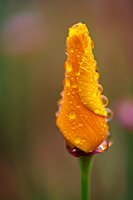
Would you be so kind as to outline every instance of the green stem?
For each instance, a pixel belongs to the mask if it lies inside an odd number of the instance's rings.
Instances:
[[[91,172],[93,161],[93,156],[81,156],[79,159],[80,166],[81,176],[81,200],[90,200],[91,198],[90,192],[91,178]]]

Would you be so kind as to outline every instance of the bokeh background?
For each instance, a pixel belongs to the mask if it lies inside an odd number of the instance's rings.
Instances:
[[[80,181],[78,160],[68,154],[65,148],[65,143],[55,124],[55,113],[57,110],[57,101],[60,97],[60,93],[63,87],[64,69],[63,65],[66,58],[65,51],[65,42],[69,27],[78,22],[83,22],[87,24],[95,44],[94,52],[100,71],[100,82],[104,87],[104,94],[108,96],[109,100],[109,107],[114,110],[114,118],[110,123],[110,131],[113,136],[114,143],[110,150],[100,155],[96,156],[92,174],[92,200],[102,199],[103,200],[132,200],[133,178],[133,106],[133,25],[132,21],[133,17],[133,0],[95,0],[63,1],[59,0],[55,1],[35,0],[0,0],[0,200],[68,200],[80,199]]]

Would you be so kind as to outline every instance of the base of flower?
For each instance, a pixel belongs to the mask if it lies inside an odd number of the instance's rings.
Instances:
[[[89,152],[87,153],[81,150],[76,147],[74,147],[68,143],[66,143],[66,147],[68,151],[72,156],[77,157],[85,156],[89,156],[99,153],[101,153],[107,150],[112,144],[113,143],[111,139],[109,137],[101,143],[98,147],[91,152]]]

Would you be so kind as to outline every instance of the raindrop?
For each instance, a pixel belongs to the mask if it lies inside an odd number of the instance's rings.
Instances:
[[[99,114],[99,109],[96,108],[94,111],[96,114]]]
[[[65,84],[66,87],[70,87],[70,80],[67,78],[66,77]]]
[[[106,96],[102,95],[102,101],[105,107],[106,106],[108,105],[108,100]]]
[[[109,147],[113,144],[113,140],[110,140],[108,144],[109,146]]]
[[[81,123],[79,123],[79,127],[83,127],[83,124]]]
[[[105,151],[108,147],[108,144],[106,140],[102,142],[103,143],[98,146],[100,147],[98,147],[100,152],[101,152]]]
[[[68,72],[68,73],[72,71],[72,65],[70,63],[66,62],[65,65],[66,72]]]
[[[61,105],[62,99],[59,99],[57,102],[57,106],[60,106]]]
[[[96,97],[96,93],[94,93],[92,94],[94,98]]]
[[[99,78],[99,73],[97,71],[96,74],[94,76],[95,80],[98,80]]]
[[[89,59],[92,60],[93,60],[93,58],[90,54]]]
[[[65,51],[65,54],[68,55],[68,53],[69,52]]]
[[[70,120],[74,120],[76,117],[76,115],[74,111],[72,110],[71,110],[68,115],[68,117]]]
[[[76,136],[74,140],[75,144],[79,144],[81,141],[81,139],[78,135],[77,138]]]
[[[86,140],[84,139],[82,139],[82,143],[85,143]]]
[[[56,111],[55,116],[58,117],[59,112],[57,112]]]
[[[112,119],[113,115],[113,113],[111,109],[107,108],[106,107],[107,115],[107,122],[108,122]]]
[[[101,93],[103,92],[103,88],[102,85],[98,84],[98,88]]]
[[[74,130],[77,128],[74,126],[71,127],[73,131]]]
[[[74,50],[72,49],[70,49],[70,53],[74,53]]]
[[[109,137],[111,134],[109,131],[107,135]]]
[[[92,100],[91,102],[90,100],[90,104],[93,104]]]
[[[94,48],[94,43],[91,39],[91,47]]]
[[[63,91],[60,93],[61,97],[63,97],[64,96],[64,92]]]
[[[76,72],[76,75],[79,76],[80,75],[80,71]]]
[[[77,88],[77,84],[75,83],[73,83],[72,86],[72,88]]]

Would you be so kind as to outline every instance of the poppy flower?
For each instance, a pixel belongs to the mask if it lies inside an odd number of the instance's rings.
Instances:
[[[64,88],[62,94],[61,92],[62,97],[59,101],[59,109],[56,115],[57,119],[56,123],[64,137],[67,144],[67,148],[72,154],[77,155],[78,151],[78,155],[96,153],[106,150],[110,144],[107,139],[109,134],[107,122],[108,114],[112,114],[110,110],[106,108],[108,101],[106,97],[101,94],[103,89],[99,82],[99,75],[97,67],[97,63],[95,59],[92,51],[94,44],[89,34],[89,32],[85,24],[79,23],[72,26],[69,30],[69,34],[66,41],[67,49],[66,53],[67,55],[67,59],[64,66],[65,68],[65,73]]]

